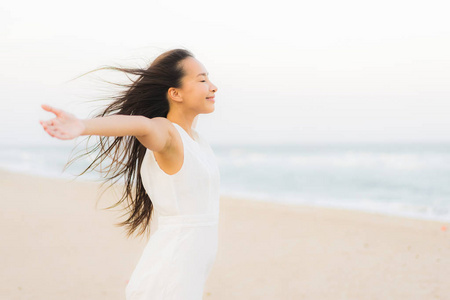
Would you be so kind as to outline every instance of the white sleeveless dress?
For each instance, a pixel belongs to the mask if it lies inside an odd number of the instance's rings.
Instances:
[[[140,172],[144,187],[153,204],[153,210],[152,222],[157,222],[157,229],[151,236],[135,269],[132,274],[125,291],[127,300],[202,300],[205,282],[211,270],[217,254],[218,244],[219,192],[220,175],[217,163],[212,150],[206,140],[202,138],[198,132],[192,129],[195,140],[191,138],[185,130],[177,124],[172,122],[181,136],[184,150],[184,160],[181,169],[176,173],[172,175],[167,174],[159,167],[151,150],[147,149]]]

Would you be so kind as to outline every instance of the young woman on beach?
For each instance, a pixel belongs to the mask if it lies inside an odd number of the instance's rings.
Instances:
[[[214,98],[217,88],[209,79],[207,70],[188,50],[175,49],[166,52],[157,57],[147,69],[108,68],[139,76],[101,113],[92,119],[79,119],[67,112],[44,104],[42,109],[55,114],[55,118],[40,122],[46,132],[53,137],[64,140],[73,139],[79,136],[100,136],[100,140],[94,150],[100,150],[92,164],[86,170],[93,168],[107,158],[112,158],[112,163],[107,168],[110,180],[123,176],[126,180],[123,196],[117,204],[127,201],[128,219],[120,224],[127,227],[129,236],[139,228],[139,234],[149,230],[149,224],[155,212],[158,228],[149,240],[126,288],[126,300],[202,300],[204,285],[210,272],[217,253],[218,241],[219,194],[219,170],[212,149],[204,138],[194,128],[197,115],[214,112]],[[111,143],[110,137],[115,137]]]

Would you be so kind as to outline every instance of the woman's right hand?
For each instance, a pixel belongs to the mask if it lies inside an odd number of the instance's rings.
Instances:
[[[54,113],[56,116],[55,118],[45,121],[40,120],[39,122],[43,127],[46,132],[53,137],[63,140],[68,140],[73,139],[81,135],[85,129],[85,126],[83,122],[72,114],[45,104],[42,104],[41,107],[46,111]]]

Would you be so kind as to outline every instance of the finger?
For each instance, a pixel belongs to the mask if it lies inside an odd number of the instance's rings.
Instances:
[[[69,139],[67,135],[65,133],[58,131],[53,131],[52,134],[53,137],[60,139],[65,140]]]
[[[42,121],[40,122],[41,124],[44,128],[45,129],[51,126],[51,125],[50,121]]]
[[[43,121],[40,121],[41,126],[45,129],[49,127],[48,126],[47,122]]]
[[[48,126],[44,127],[46,131],[49,131],[54,132],[59,130],[54,126]]]
[[[41,123],[43,126],[50,127],[54,126],[58,123],[57,121],[59,120],[55,119],[51,119],[46,121],[41,121]]]
[[[51,136],[53,137],[54,135],[55,134],[51,131],[47,129],[45,129],[45,132]]]
[[[59,138],[60,133],[59,132],[51,131],[47,131],[49,135],[50,135],[55,138]]]
[[[43,129],[49,134],[53,134],[53,130],[50,128],[47,127]]]
[[[42,104],[41,107],[45,110],[49,112],[51,112],[58,116],[58,117],[62,115],[63,111],[54,107],[44,104]]]

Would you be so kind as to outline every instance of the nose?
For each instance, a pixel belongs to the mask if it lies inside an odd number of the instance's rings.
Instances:
[[[216,85],[215,87],[215,85],[211,83],[212,84],[211,91],[213,92],[217,92],[218,89]]]

